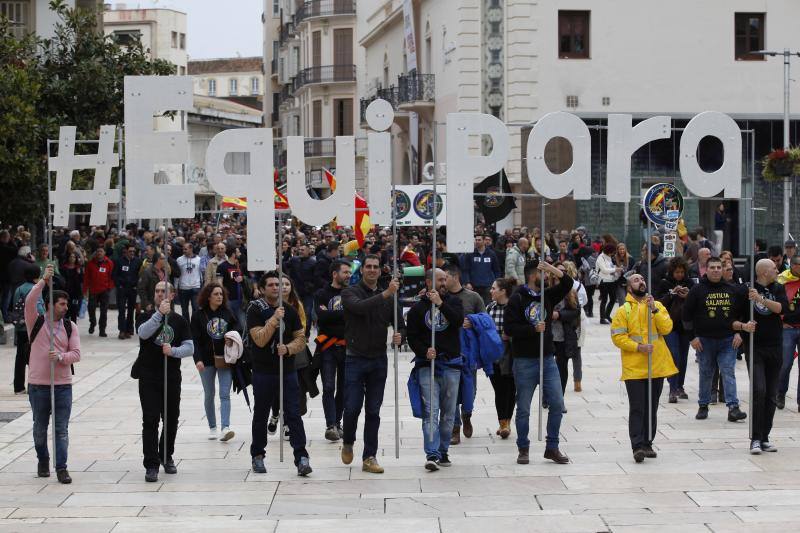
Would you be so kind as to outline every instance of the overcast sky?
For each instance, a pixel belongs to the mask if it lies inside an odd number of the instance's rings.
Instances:
[[[126,4],[126,8],[167,8],[186,13],[188,26],[187,35],[187,47],[190,59],[198,59],[243,56],[262,56],[262,30],[261,17],[263,9],[263,0],[152,0],[130,1],[106,0],[106,4]]]

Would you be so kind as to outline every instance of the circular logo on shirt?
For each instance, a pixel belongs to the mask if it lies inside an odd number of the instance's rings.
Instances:
[[[167,324],[165,324],[154,340],[154,343],[159,346],[167,345],[171,344],[175,337],[175,334],[173,328]]]
[[[444,314],[437,310],[435,313],[435,320],[434,318],[435,326],[433,329],[437,332],[444,331],[450,325]],[[432,329],[431,312],[429,309],[426,313],[424,318],[426,326],[430,329]]]
[[[754,307],[755,311],[764,316],[772,314],[772,313],[765,304],[759,302],[755,302]],[[770,301],[775,300],[771,292],[766,292],[761,295],[766,299]]]
[[[709,310],[708,313],[708,317],[711,318],[715,318],[716,314],[717,313],[713,310]]]
[[[795,303],[790,303],[789,306],[790,311],[795,311],[796,307]]]
[[[343,307],[341,297],[340,295],[336,295],[329,300],[328,305],[328,310],[333,311],[342,311]]]
[[[525,315],[528,321],[531,325],[536,326],[540,320],[541,314],[540,304],[537,302],[533,302],[527,306],[525,311]]]
[[[208,321],[206,328],[209,336],[214,340],[221,340],[224,336],[227,331],[228,327],[228,323],[223,318],[215,317]]]

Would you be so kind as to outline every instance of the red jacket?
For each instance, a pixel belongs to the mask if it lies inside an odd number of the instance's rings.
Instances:
[[[98,294],[113,289],[115,285],[112,278],[112,274],[114,267],[113,261],[105,257],[101,263],[94,258],[86,263],[84,274],[84,290],[90,294]]]

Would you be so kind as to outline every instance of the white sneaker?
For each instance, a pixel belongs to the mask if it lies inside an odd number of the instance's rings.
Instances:
[[[222,442],[226,442],[234,437],[235,433],[227,427],[223,427],[219,439]]]
[[[217,438],[217,432],[215,427],[211,427],[213,428],[209,428],[208,439],[209,440],[216,440]]]

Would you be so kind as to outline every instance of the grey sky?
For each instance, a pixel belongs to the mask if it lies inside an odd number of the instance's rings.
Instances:
[[[263,7],[263,0],[155,0],[131,1],[106,0],[106,3],[118,4],[123,3],[129,8],[167,8],[187,13],[187,46],[190,59],[198,59],[243,56],[262,56],[262,29],[261,18]]]

